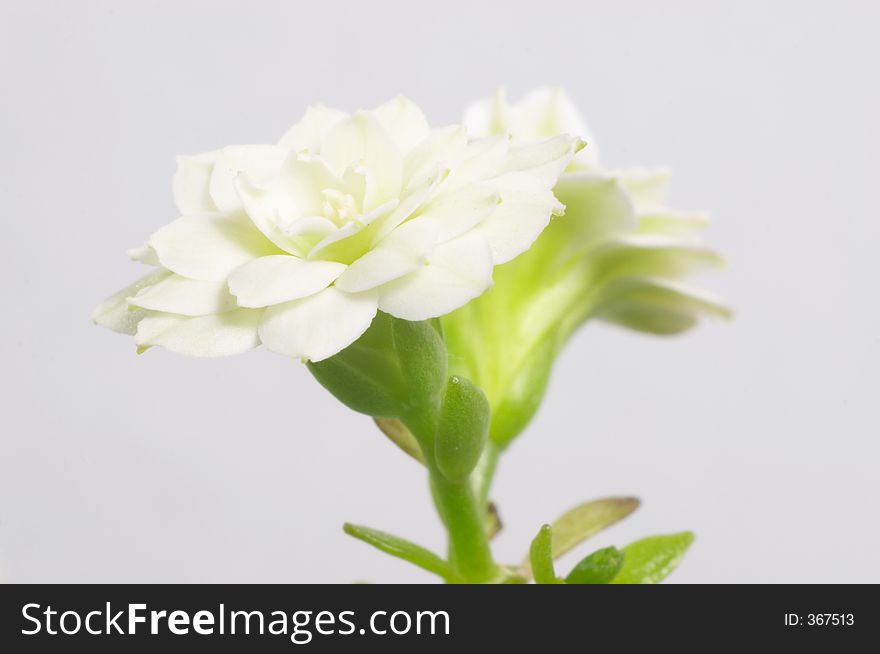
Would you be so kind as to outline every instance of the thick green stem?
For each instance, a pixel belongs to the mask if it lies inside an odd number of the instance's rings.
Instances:
[[[472,475],[460,480],[449,480],[437,467],[433,450],[436,419],[425,411],[412,414],[404,421],[421,446],[429,473],[432,495],[439,514],[447,530],[449,539],[450,562],[468,583],[484,583],[494,580],[497,575],[497,568],[492,557],[487,535],[485,517],[486,513],[485,502],[479,491]]]
[[[440,515],[448,531],[450,542],[450,561],[468,581],[474,583],[484,583],[495,579],[497,569],[492,557],[486,532],[485,512],[481,503],[475,495],[469,479],[453,482],[433,467],[431,471],[431,482],[433,494]]]

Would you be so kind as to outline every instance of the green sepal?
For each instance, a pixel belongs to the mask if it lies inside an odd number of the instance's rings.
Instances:
[[[436,403],[446,378],[447,357],[441,330],[437,321],[409,322],[379,312],[366,332],[355,342],[334,356],[319,362],[309,362],[308,367],[317,380],[338,399],[351,409],[374,417],[397,418],[408,414],[427,404]]]
[[[443,390],[447,376],[447,353],[439,321],[435,320],[417,321],[410,321],[392,318],[392,334],[395,351],[402,377],[408,391],[410,405],[420,406],[434,404]]]
[[[541,528],[530,545],[529,558],[534,578],[537,584],[558,584],[562,581],[556,576],[553,563],[552,548],[553,533],[551,525],[545,524]]]
[[[624,558],[623,566],[611,583],[618,584],[657,584],[668,576],[679,564],[694,539],[694,533],[686,531],[675,534],[652,536],[634,542],[623,548]]]
[[[397,536],[366,527],[346,523],[343,528],[345,533],[354,537],[392,556],[402,559],[438,576],[451,583],[462,583],[462,578],[445,560],[427,549]]]
[[[606,547],[590,554],[578,563],[565,578],[565,584],[608,584],[617,576],[624,562],[624,553],[614,547]]]
[[[478,463],[486,442],[489,419],[489,405],[483,392],[465,377],[453,376],[448,379],[442,399],[434,445],[434,451],[436,463],[442,474],[452,481],[462,480],[471,473]]]

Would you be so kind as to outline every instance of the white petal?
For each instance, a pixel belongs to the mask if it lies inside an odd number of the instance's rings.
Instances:
[[[422,183],[407,188],[399,203],[389,215],[381,219],[380,224],[376,224],[374,228],[375,234],[372,242],[377,242],[383,238],[402,223],[416,213],[421,213],[420,209],[434,196],[450,172],[448,168],[442,167],[436,167],[433,175],[424,178]]]
[[[216,214],[182,217],[157,231],[150,239],[149,244],[155,251],[163,266],[184,277],[209,281],[223,281],[234,270],[245,263],[260,256],[278,253],[277,249],[256,229],[242,218],[235,218]]]
[[[259,327],[261,341],[271,350],[288,356],[317,361],[325,359],[337,353],[355,341],[370,325],[377,309],[377,292],[373,291],[357,294],[348,294],[331,286],[312,296],[268,308]]]
[[[242,145],[226,147],[222,150],[214,166],[210,181],[209,192],[214,203],[221,212],[232,212],[242,210],[242,204],[234,184],[235,176],[245,172],[251,181],[258,185],[276,174],[284,162],[289,152],[288,148],[272,145]]]
[[[559,134],[569,134],[580,137],[588,143],[588,147],[584,149],[579,158],[581,162],[592,167],[597,166],[598,152],[586,124],[572,101],[564,91],[558,88],[539,88],[530,93],[513,107],[510,116],[510,129],[516,141],[527,141],[555,136]]]
[[[236,270],[229,278],[229,289],[236,298],[240,306],[255,308],[278,304],[314,294],[331,284],[346,268],[344,264],[324,261],[305,261],[290,255],[274,255],[256,259]]]
[[[559,246],[561,259],[582,254],[598,243],[637,230],[637,219],[632,200],[617,178],[593,173],[567,173],[562,176],[554,191],[558,198],[565,206],[565,214],[550,226],[560,237]]]
[[[129,249],[126,253],[132,261],[146,264],[152,266],[159,266],[161,265],[155,252],[149,245],[146,244],[135,248]]]
[[[383,127],[390,133],[402,154],[409,151],[417,144],[427,137],[430,132],[429,124],[422,110],[413,102],[403,96],[399,96],[378,107],[371,112]]]
[[[437,223],[429,218],[416,218],[399,226],[381,241],[370,251],[351,264],[336,281],[335,286],[344,291],[353,293],[367,290],[403,276],[425,265],[434,248],[439,231]]]
[[[457,188],[475,182],[494,177],[504,172],[509,149],[509,137],[506,135],[494,136],[470,142],[462,152],[460,160],[455,163],[449,182],[450,188]]]
[[[490,184],[471,184],[462,188],[439,194],[436,198],[418,210],[417,215],[429,217],[437,223],[440,230],[438,236],[439,242],[445,242],[462,234],[484,221],[496,210],[501,200],[501,191]]]
[[[504,167],[504,171],[523,171],[537,177],[548,190],[553,187],[576,153],[583,148],[584,142],[578,138],[574,138],[567,135],[562,135],[523,145],[511,147]]]
[[[141,350],[154,346],[161,346],[173,352],[192,356],[211,357],[233,355],[249,350],[259,345],[257,329],[263,310],[237,309],[221,314],[215,314],[197,317],[189,317],[170,314],[151,312],[139,322],[136,337],[136,342]]]
[[[691,244],[700,243],[700,233],[708,226],[709,218],[705,213],[685,212],[663,209],[640,211],[638,217],[639,223],[639,232],[643,234],[654,234],[670,236]]]
[[[404,175],[403,179],[407,192],[418,186],[424,185],[425,180],[435,175],[440,167],[449,167],[460,159],[467,145],[467,132],[460,126],[456,125],[433,130],[416,146],[406,154],[403,165]]]
[[[355,221],[350,222],[336,231],[329,234],[316,245],[308,254],[308,258],[342,262],[348,264],[354,261],[370,250],[381,234],[385,234],[385,227],[390,219],[396,216],[396,209],[399,200],[392,199]]]
[[[320,155],[337,174],[341,175],[351,164],[360,163],[372,174],[367,178],[373,182],[373,188],[368,188],[365,196],[363,210],[368,211],[388,200],[399,196],[402,176],[402,157],[399,149],[385,128],[369,113],[361,111],[350,118],[340,123],[327,134],[321,149]]]
[[[99,304],[92,313],[91,318],[95,324],[129,335],[134,335],[136,331],[138,322],[146,315],[144,311],[130,309],[126,299],[143,289],[149,287],[168,277],[171,273],[163,268],[153,271],[132,284],[116,293]]]
[[[649,210],[664,205],[669,191],[670,171],[662,170],[633,170],[614,172],[608,172],[609,176],[617,178],[630,196],[638,210]]]
[[[235,299],[230,295],[225,282],[206,281],[189,279],[173,274],[154,285],[143,289],[128,298],[129,306],[148,310],[179,314],[187,316],[198,316],[229,311],[236,307]]]
[[[312,237],[302,239],[297,237],[297,226],[302,218],[321,216],[326,197],[323,192],[328,189],[344,192],[346,188],[342,181],[330,171],[322,161],[316,158],[305,160],[290,155],[277,176],[263,184],[257,184],[247,174],[238,176],[234,184],[246,213],[256,227],[271,241],[283,250],[296,255],[305,255],[314,244]]]
[[[528,249],[548,224],[554,213],[561,213],[563,207],[550,190],[546,190],[543,184],[534,177],[525,173],[509,173],[486,183],[494,185],[501,197],[501,201],[493,213],[479,225],[478,229],[485,234],[491,247],[494,263],[498,265],[507,262]]]
[[[349,116],[345,112],[321,105],[316,105],[308,108],[299,122],[289,129],[287,133],[281,139],[280,144],[299,152],[309,152],[314,153],[318,152],[327,133],[337,124]]]
[[[495,92],[492,97],[472,103],[466,109],[464,115],[464,124],[469,134],[473,137],[483,137],[502,134],[510,128],[510,109],[504,90],[499,88]]]
[[[215,151],[192,156],[177,156],[177,169],[173,181],[173,192],[176,206],[181,214],[192,214],[213,212],[217,210],[209,194],[209,185],[214,163],[219,155],[219,151]]]
[[[481,294],[492,285],[493,262],[489,245],[484,235],[475,229],[464,235],[436,247],[429,264],[412,273],[380,287],[379,309],[400,318],[410,320],[422,320],[440,316],[460,307]]]

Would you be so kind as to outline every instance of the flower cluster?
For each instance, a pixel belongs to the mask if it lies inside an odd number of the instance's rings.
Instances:
[[[570,132],[587,140],[587,146],[571,161],[553,191],[566,207],[565,214],[553,220],[527,252],[496,270],[493,290],[443,318],[451,371],[469,378],[485,391],[492,408],[491,438],[502,446],[520,433],[538,408],[557,352],[587,319],[599,319],[639,331],[657,334],[674,334],[692,327],[701,315],[728,317],[728,309],[715,297],[680,281],[687,275],[723,265],[722,257],[700,244],[700,231],[708,224],[706,215],[670,209],[665,205],[669,178],[667,171],[604,172],[600,167],[595,147],[582,118],[567,95],[559,89],[538,89],[511,106],[502,91],[467,108],[464,121],[470,132],[482,136],[510,133],[514,144]]]
[[[318,362],[339,352],[366,332],[378,310],[409,321],[438,317],[464,305],[491,287],[493,269],[527,250],[554,215],[564,211],[551,189],[584,142],[567,134],[513,143],[505,133],[473,139],[461,125],[431,129],[421,109],[401,96],[373,110],[349,114],[322,106],[311,107],[276,145],[233,146],[200,155],[179,158],[173,193],[181,217],[155,232],[145,245],[130,252],[132,258],[157,269],[99,305],[93,315],[94,322],[134,336],[139,349],[161,346],[178,353],[200,356],[232,355],[262,344],[284,355]]]

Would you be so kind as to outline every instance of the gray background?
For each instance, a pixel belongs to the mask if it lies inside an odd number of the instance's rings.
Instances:
[[[131,340],[90,325],[92,305],[141,273],[123,252],[175,217],[170,189],[175,153],[194,153],[230,143],[274,141],[315,100],[349,109],[374,105],[402,91],[424,106],[436,125],[457,121],[464,103],[504,83],[513,97],[544,83],[565,86],[586,114],[608,165],[670,165],[675,172],[674,205],[712,211],[708,241],[729,256],[730,269],[705,281],[737,308],[733,324],[708,323],[680,339],[656,339],[594,324],[580,332],[559,363],[541,413],[503,462],[494,493],[508,526],[496,542],[499,559],[518,561],[537,527],[577,501],[612,494],[636,494],[645,500],[642,510],[594,542],[619,544],[652,533],[692,528],[699,536],[675,582],[877,581],[880,354],[878,170],[880,99],[877,89],[877,10],[870,3],[694,2],[322,2],[4,2],[0,24],[3,321],[1,326],[0,574],[8,581],[423,581],[430,577],[342,535],[345,519],[390,530],[439,549],[443,540],[420,470],[379,435],[367,420],[340,407],[297,363],[263,351],[209,362],[156,351],[137,357]]]

